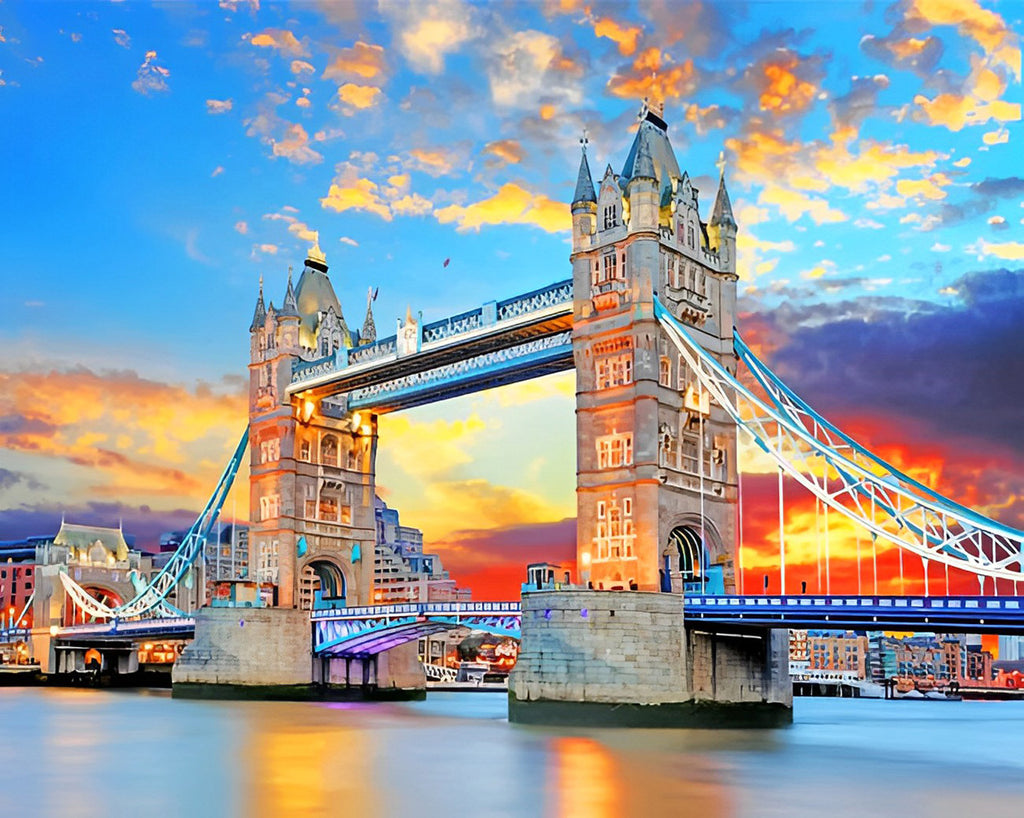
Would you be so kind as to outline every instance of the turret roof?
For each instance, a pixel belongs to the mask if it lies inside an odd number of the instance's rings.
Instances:
[[[584,144],[582,152],[577,182],[573,199],[573,204],[584,202],[596,203],[597,199],[593,184],[586,153],[586,148]]]
[[[256,331],[258,327],[262,326],[266,318],[266,309],[263,296],[263,280],[261,275],[259,281],[259,293],[255,308],[252,322],[250,326],[250,332]]]

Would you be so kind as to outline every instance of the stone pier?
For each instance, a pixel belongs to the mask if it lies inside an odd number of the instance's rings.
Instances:
[[[308,612],[279,608],[203,608],[196,612],[195,638],[186,648],[174,666],[172,676],[173,696],[196,698],[259,698],[292,700],[341,699],[419,698],[425,693],[425,678],[412,646],[412,663],[407,645],[380,655],[329,661],[311,655],[312,631]]]
[[[522,640],[520,656],[510,679],[509,716],[512,722],[598,726],[603,725],[658,727],[772,727],[789,724],[792,719],[792,695],[789,683],[787,642],[784,631],[765,631],[759,634],[712,634],[685,628],[683,596],[648,592],[571,590],[530,592],[523,595]]]

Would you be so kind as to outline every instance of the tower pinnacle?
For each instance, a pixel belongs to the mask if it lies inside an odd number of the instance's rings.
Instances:
[[[263,324],[266,319],[266,310],[263,293],[263,277],[261,273],[259,280],[259,292],[252,322],[250,328],[250,332],[254,332]]]
[[[588,163],[586,149],[589,142],[586,129],[584,129],[580,142],[581,146],[581,157],[577,181],[573,199],[573,204],[585,202],[596,203],[597,199]]]

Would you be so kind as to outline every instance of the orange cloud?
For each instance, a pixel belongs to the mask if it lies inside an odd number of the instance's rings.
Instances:
[[[758,199],[758,203],[764,205],[774,205],[791,221],[795,221],[805,215],[811,218],[816,224],[831,223],[846,221],[849,217],[841,211],[833,207],[824,199],[810,196],[799,191],[790,190],[775,186],[764,188]]]
[[[492,155],[506,164],[517,164],[521,162],[524,157],[524,152],[520,143],[515,140],[506,139],[491,142],[485,145],[483,149],[483,153]]]
[[[975,0],[911,0],[907,8],[906,18],[932,25],[956,26],[960,33],[973,39],[994,59],[1010,68],[1019,80],[1021,76],[1021,54],[1018,36],[1009,28],[1004,20],[998,13],[984,8]]]
[[[70,471],[91,496],[158,498],[162,504],[204,499],[246,422],[248,403],[241,387],[219,392],[202,383],[191,389],[141,378],[132,372],[97,373],[81,368],[72,371],[28,372],[0,372],[0,448],[23,453],[35,464],[37,476],[44,477],[48,471],[69,475],[67,463],[83,469]]]
[[[300,123],[289,124],[285,137],[273,142],[272,150],[274,156],[282,156],[297,164],[318,163],[323,159],[321,154],[309,147],[309,135]]]
[[[901,179],[896,182],[896,189],[900,196],[907,197],[915,196],[931,200],[939,200],[947,197],[947,193],[943,188],[951,184],[951,180],[942,173],[935,173],[928,177],[916,180],[906,179]]]
[[[627,73],[617,73],[608,82],[608,91],[615,96],[633,99],[648,98],[656,102],[662,102],[683,97],[692,93],[696,87],[696,73],[693,60],[688,58],[682,63],[673,63],[660,49],[652,47],[638,54]]]
[[[564,203],[555,201],[541,194],[534,194],[514,183],[506,183],[491,197],[469,205],[452,205],[434,211],[434,215],[441,224],[456,223],[458,231],[477,230],[483,225],[522,224],[533,225],[551,233],[567,231],[571,228],[570,214]]]
[[[381,93],[381,89],[374,86],[368,86],[358,85],[351,83],[346,83],[338,88],[338,97],[341,102],[356,109],[365,109],[373,106],[376,102],[377,98]]]
[[[350,210],[370,212],[389,222],[392,220],[392,214],[387,202],[380,196],[378,184],[368,179],[357,178],[351,173],[346,171],[330,185],[327,196],[320,199],[321,206],[325,209],[330,209],[340,213]]]
[[[250,40],[252,46],[272,48],[282,53],[295,57],[309,57],[309,52],[305,45],[297,39],[291,31],[284,29],[274,29],[270,28],[259,34],[253,35]]]
[[[408,152],[413,160],[413,167],[434,176],[441,176],[451,172],[457,161],[457,156],[455,152],[447,149],[441,148],[421,149],[417,148]]]
[[[798,76],[795,71],[801,64],[798,55],[792,52],[784,52],[774,55],[760,66],[763,73],[762,89],[758,100],[761,110],[779,113],[788,113],[806,110],[813,101],[818,89],[814,84]]]
[[[979,259],[990,256],[1008,260],[1024,260],[1024,242],[1012,241],[997,243],[991,243],[979,238],[976,243],[967,247],[968,251],[976,254]]]
[[[341,49],[322,74],[324,79],[341,78],[347,78],[354,75],[367,79],[372,79],[383,73],[386,67],[384,59],[384,49],[378,45],[357,41],[351,48]]]
[[[635,26],[625,26],[621,25],[611,18],[602,18],[594,21],[594,36],[607,38],[615,42],[620,53],[625,56],[630,56],[636,52],[639,38],[642,33],[642,29]]]

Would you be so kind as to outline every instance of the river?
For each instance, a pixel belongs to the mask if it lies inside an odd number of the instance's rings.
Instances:
[[[797,699],[793,727],[768,731],[596,730],[519,727],[507,723],[505,696],[491,693],[431,693],[427,701],[405,704],[327,704],[172,700],[166,691],[113,691],[0,688],[0,816],[183,816],[321,816],[556,816],[560,818],[619,818],[623,816],[954,816],[971,818],[1024,815],[1024,703]]]

